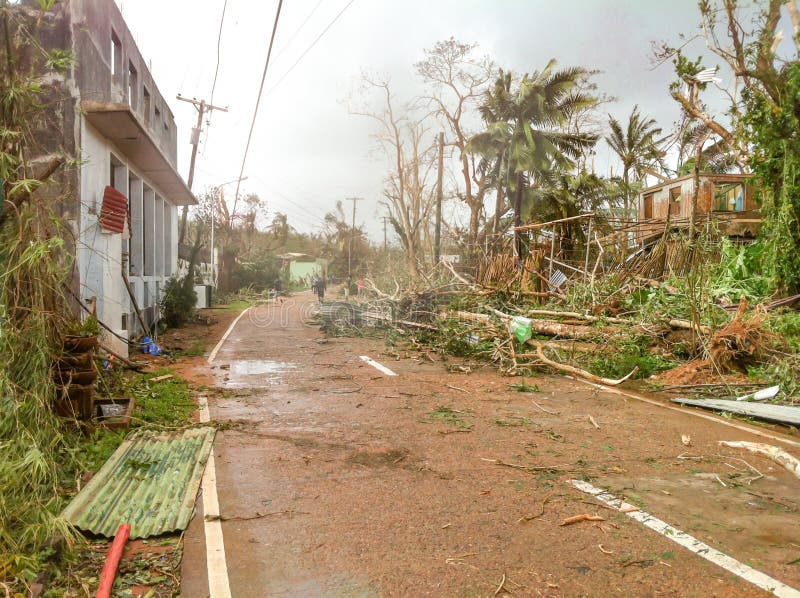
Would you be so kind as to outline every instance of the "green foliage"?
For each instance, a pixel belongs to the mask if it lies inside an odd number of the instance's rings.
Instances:
[[[65,331],[67,335],[78,336],[96,336],[100,334],[100,326],[96,316],[88,316],[82,321],[76,319],[67,326]]]
[[[231,288],[236,290],[247,288],[259,292],[272,288],[275,279],[281,276],[280,261],[269,252],[258,252],[246,263],[236,263],[233,268]]]
[[[172,277],[167,282],[164,288],[164,295],[161,302],[161,312],[164,320],[169,327],[177,327],[183,325],[194,316],[197,297],[192,284],[187,284],[185,278]]]
[[[177,376],[157,383],[149,383],[150,378],[172,373],[170,369],[162,369],[146,377],[136,376],[128,383],[126,394],[132,394],[136,400],[134,415],[137,423],[173,427],[185,426],[191,423],[191,417],[196,408],[191,396],[188,385],[184,380]]]
[[[0,271],[0,353],[3,357],[3,365],[0,369],[0,530],[0,576],[16,577],[32,581],[39,567],[43,552],[54,537],[62,537],[70,544],[76,539],[70,525],[57,516],[65,502],[59,491],[62,470],[76,466],[72,451],[77,439],[61,426],[51,407],[56,391],[51,375],[51,364],[61,350],[61,338],[67,322],[58,315],[69,311],[60,290],[67,279],[69,263],[54,260],[53,255],[63,255],[63,241],[57,236],[40,241],[36,235],[38,216],[27,206],[20,211],[16,226],[0,228],[0,262],[5,266]]]
[[[561,172],[567,172],[575,166],[575,160],[595,144],[597,138],[594,134],[566,132],[566,125],[574,114],[596,105],[598,99],[583,91],[591,73],[579,67],[555,70],[555,60],[551,60],[543,70],[525,74],[516,82],[511,72],[501,70],[492,88],[487,91],[479,109],[486,128],[468,141],[467,151],[480,156],[487,171],[491,173],[492,184],[525,194],[533,183],[548,180]]]
[[[800,291],[800,137],[796,134],[800,127],[800,62],[789,62],[781,74],[781,93],[777,104],[761,91],[746,88],[744,96],[748,111],[744,118],[749,140],[753,146],[753,157],[751,163],[760,191],[761,208],[763,220],[762,238],[766,248],[765,257],[766,273],[771,276],[782,291],[792,293]]]
[[[510,389],[518,392],[527,393],[536,393],[540,392],[540,388],[535,384],[531,385],[524,382],[520,383],[514,383],[509,385]]]
[[[758,301],[770,295],[773,290],[771,278],[763,274],[763,266],[765,245],[763,241],[756,242],[748,245],[736,246],[726,237],[721,240],[721,259],[711,279],[713,286],[712,294],[716,297],[726,297],[732,301],[738,301],[742,296],[752,301]]]
[[[786,343],[789,350],[795,353],[800,353],[800,313],[795,311],[788,311],[783,313],[773,315],[767,320],[766,325],[770,331],[780,335]]]
[[[662,355],[653,353],[648,348],[651,338],[642,336],[630,336],[623,342],[614,346],[614,350],[595,355],[590,358],[588,366],[593,373],[605,377],[617,379],[626,375],[636,367],[640,368],[634,378],[644,379],[665,370],[675,367],[677,363],[666,358]]]
[[[465,422],[462,416],[463,412],[451,408],[447,406],[439,406],[429,414],[429,420],[438,421],[448,424],[458,429],[471,429],[472,425]]]

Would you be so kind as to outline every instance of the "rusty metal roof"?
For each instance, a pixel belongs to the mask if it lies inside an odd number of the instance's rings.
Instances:
[[[62,515],[78,528],[99,535],[113,537],[121,523],[131,524],[131,538],[143,538],[186,528],[193,512],[195,500],[207,459],[213,443],[215,429],[211,427],[196,427],[174,432],[136,431],[129,435],[87,485],[66,508]]]

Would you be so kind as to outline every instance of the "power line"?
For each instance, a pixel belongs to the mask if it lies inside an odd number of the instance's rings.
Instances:
[[[238,202],[241,179],[242,179],[253,131],[257,116],[265,80],[276,33],[283,0],[279,0],[276,12],[272,33],[270,39],[269,45],[256,102],[250,127],[237,184],[233,208],[231,214],[235,214],[236,208]]]
[[[220,61],[221,39],[228,0],[225,0],[223,6],[218,33],[217,48],[217,55],[215,71],[212,86],[209,103],[213,105],[216,85],[219,71]],[[206,134],[204,143],[207,143],[211,118],[209,117],[207,124]]]
[[[251,175],[256,179],[260,181],[268,191],[280,197],[285,201],[301,210],[304,218],[307,218],[317,220],[322,224],[327,224],[324,218],[322,218],[308,211],[308,205],[304,206],[296,202],[281,192],[276,190],[272,185],[258,175]]]
[[[215,70],[210,97],[210,103],[213,103],[216,84],[219,70],[220,62],[221,34],[222,35],[224,21],[227,5],[227,0],[225,0],[223,6],[218,33],[217,48],[217,57]]]
[[[305,26],[321,4],[323,0],[319,0],[312,10],[309,13],[301,24],[290,37],[286,43],[276,54],[275,59],[277,60],[286,50],[291,44],[295,38]]]
[[[298,64],[319,41],[348,8],[352,5],[355,0],[351,0],[344,7],[322,31],[308,47],[303,52],[295,62],[273,86],[268,90],[267,95],[273,92],[280,84],[294,69]]]

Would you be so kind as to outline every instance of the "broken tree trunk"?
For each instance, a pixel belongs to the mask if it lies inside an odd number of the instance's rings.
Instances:
[[[710,335],[712,331],[709,326],[701,326],[697,327],[694,323],[687,320],[675,319],[671,319],[667,322],[671,328],[676,329],[694,330],[701,333],[705,335]]]
[[[526,343],[535,347],[538,343],[544,348],[567,352],[568,353],[595,353],[604,349],[603,345],[595,343],[587,343],[568,339],[566,340],[538,341],[530,340]],[[535,353],[521,353],[516,355],[519,358],[533,358],[537,357]]]
[[[631,372],[624,377],[618,380],[604,378],[596,376],[584,370],[571,366],[553,361],[545,356],[542,346],[537,343],[536,348],[537,357],[545,364],[559,371],[566,372],[599,384],[614,386],[621,384],[635,374],[639,370],[638,366],[634,368]]]
[[[630,320],[614,317],[605,317],[582,314],[574,312],[551,310],[529,310],[526,314],[532,317],[541,316],[546,316],[567,318],[595,322],[602,321],[617,324],[630,325],[634,323]]]
[[[531,329],[534,333],[539,334],[579,340],[592,340],[604,335],[611,335],[621,331],[618,327],[600,327],[567,324],[551,320],[531,319]],[[510,321],[514,317],[498,310],[491,309],[497,316],[506,321]]]
[[[744,441],[719,441],[720,445],[732,448],[739,448],[747,450],[755,454],[765,456],[778,463],[793,474],[800,479],[800,461],[782,449],[776,446],[759,443]]]

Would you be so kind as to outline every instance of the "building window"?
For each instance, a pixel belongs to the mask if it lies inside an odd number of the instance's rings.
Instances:
[[[643,217],[646,221],[653,218],[653,208],[654,194],[650,193],[643,197]]]
[[[111,38],[111,74],[115,81],[119,82],[122,72],[122,45],[116,33],[112,29]]]
[[[130,106],[134,111],[137,107],[138,103],[138,78],[137,71],[133,64],[129,62],[128,94],[128,101]]]
[[[680,186],[669,189],[669,215],[671,216],[680,215],[681,209],[680,203],[681,199],[681,187]]]
[[[148,126],[150,125],[151,99],[150,93],[147,88],[143,86],[143,112],[145,124]]]
[[[740,183],[719,183],[715,185],[714,204],[714,211],[744,211],[744,204],[745,192],[744,185]]]

